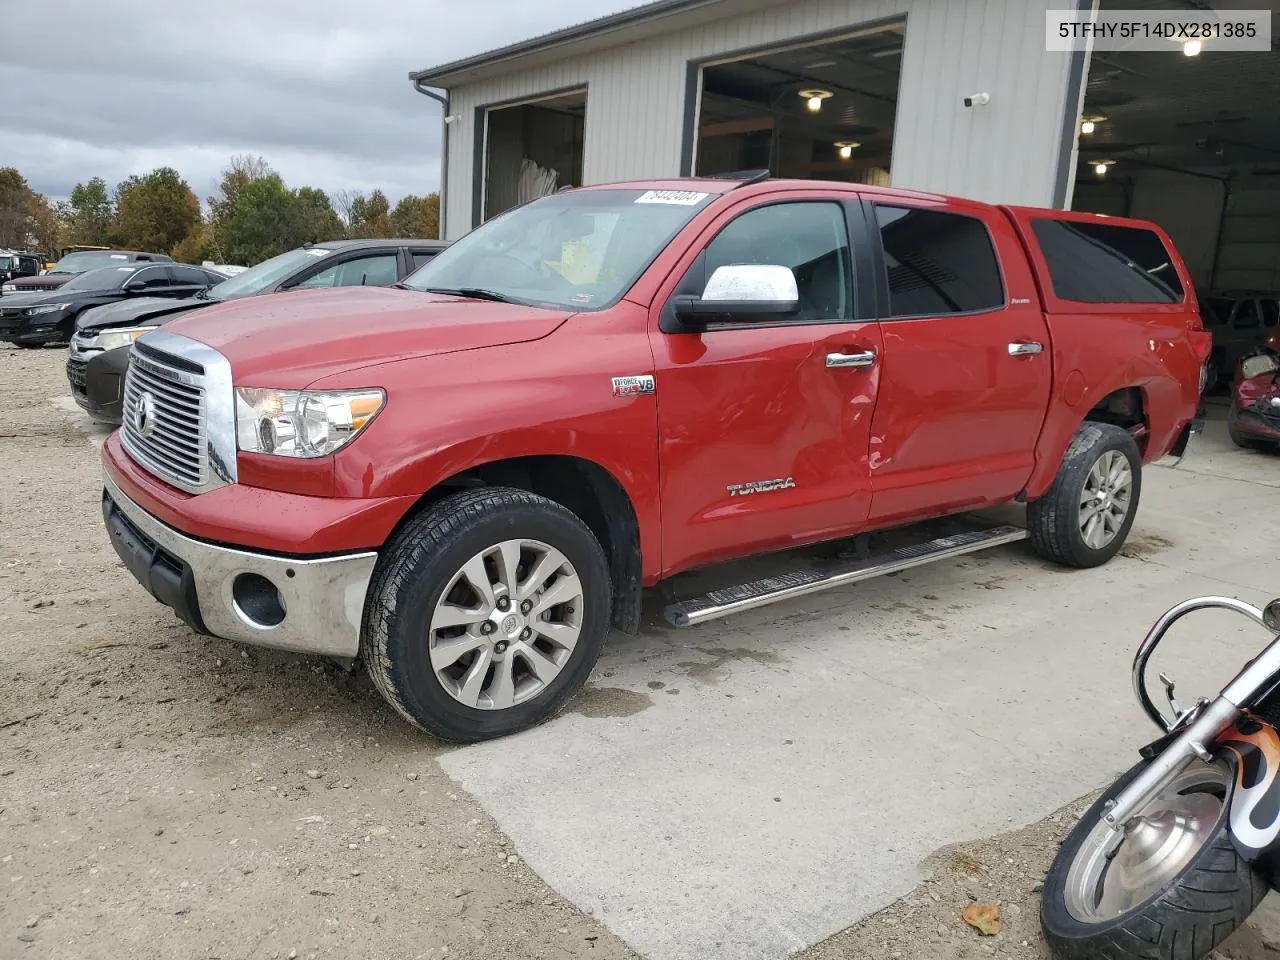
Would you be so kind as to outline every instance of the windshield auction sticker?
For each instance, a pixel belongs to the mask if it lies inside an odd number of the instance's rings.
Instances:
[[[1203,51],[1270,52],[1272,40],[1271,13],[1270,9],[1154,10],[1109,10],[1050,10],[1046,12],[1046,50],[1061,52],[1086,51],[1160,51],[1193,56]]]
[[[704,200],[709,195],[704,192],[694,192],[667,190],[649,190],[636,199],[634,203],[679,205],[684,206],[695,206]]]

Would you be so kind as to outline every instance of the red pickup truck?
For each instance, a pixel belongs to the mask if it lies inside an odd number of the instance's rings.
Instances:
[[[511,733],[553,716],[584,684],[610,628],[638,630],[641,589],[685,571],[738,557],[849,537],[1011,501],[1026,502],[1027,525],[979,529],[675,603],[668,616],[680,625],[1018,538],[1069,567],[1101,565],[1120,549],[1138,508],[1143,463],[1183,450],[1194,427],[1209,336],[1203,332],[1190,278],[1166,235],[1151,223],[1045,210],[999,207],[913,191],[750,177],[600,185],[547,196],[485,223],[398,286],[289,293],[211,307],[136,340],[127,377],[123,427],[105,443],[104,519],[117,552],[139,581],[197,631],[243,642],[365,661],[378,689],[404,718],[442,737],[463,742]]]

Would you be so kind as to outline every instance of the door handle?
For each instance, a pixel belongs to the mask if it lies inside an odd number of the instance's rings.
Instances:
[[[1012,357],[1037,355],[1043,353],[1043,345],[1039,342],[1015,342],[1008,344],[1008,354]]]
[[[841,368],[845,367],[864,368],[874,365],[876,357],[874,351],[867,351],[848,354],[836,352],[827,354],[825,363],[827,368]]]

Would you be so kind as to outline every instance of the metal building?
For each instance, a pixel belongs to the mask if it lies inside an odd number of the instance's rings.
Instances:
[[[560,186],[766,167],[776,174],[876,182],[1007,202],[1061,206],[1069,203],[1086,57],[1045,51],[1046,9],[1090,5],[1090,0],[658,0],[641,7],[410,75],[417,88],[445,103],[444,232],[452,240],[497,213],[556,184]]]

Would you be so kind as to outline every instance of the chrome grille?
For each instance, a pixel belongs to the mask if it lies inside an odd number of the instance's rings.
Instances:
[[[125,382],[121,435],[124,446],[131,457],[150,472],[184,490],[199,493],[210,481],[207,447],[204,376],[190,370],[191,362],[152,349],[140,350],[136,346],[131,351]]]

